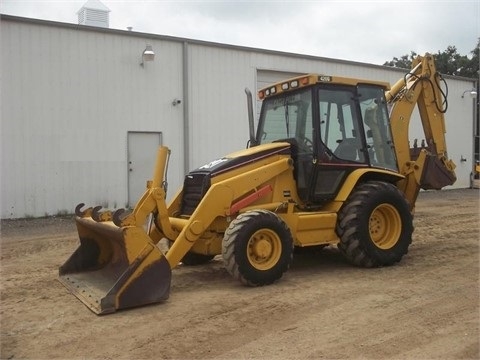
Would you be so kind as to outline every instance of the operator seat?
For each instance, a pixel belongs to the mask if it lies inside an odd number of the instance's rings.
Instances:
[[[335,156],[341,159],[353,161],[358,161],[358,154],[359,144],[357,139],[355,138],[344,138],[346,139],[341,140],[339,144],[335,150],[334,153]]]

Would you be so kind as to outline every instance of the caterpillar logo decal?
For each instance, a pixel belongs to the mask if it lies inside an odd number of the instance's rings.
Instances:
[[[211,169],[215,167],[220,164],[224,163],[225,162],[229,160],[226,158],[222,158],[213,161],[200,167],[199,169]]]

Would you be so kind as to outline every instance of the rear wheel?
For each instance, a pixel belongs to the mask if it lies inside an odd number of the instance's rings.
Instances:
[[[232,221],[225,233],[222,245],[222,254],[227,271],[235,278],[239,280],[244,284],[250,286],[257,286],[268,285],[281,278],[284,272],[288,270],[293,257],[293,241],[290,231],[284,221],[272,212],[264,210],[256,210],[242,214]]]
[[[350,196],[340,211],[336,231],[340,238],[339,249],[349,261],[356,265],[366,267],[375,267],[391,265],[399,261],[408,252],[408,248],[412,241],[413,225],[412,217],[407,200],[397,187],[389,183],[371,181],[360,185]]]

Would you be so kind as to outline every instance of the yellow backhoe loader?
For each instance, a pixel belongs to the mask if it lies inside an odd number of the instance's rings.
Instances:
[[[164,181],[169,155],[169,148],[159,147],[153,178],[147,185],[147,189],[132,211],[121,209],[111,212],[100,207],[86,208],[80,203],[75,210],[80,246],[59,270],[59,280],[96,314],[106,314],[121,309],[159,302],[168,298],[172,271],[181,262],[187,265],[203,264],[221,253],[228,273],[247,286],[260,286],[270,284],[280,279],[290,266],[295,248],[336,245],[349,262],[362,267],[377,267],[395,264],[406,254],[412,240],[414,208],[419,189],[439,189],[455,182],[454,164],[447,156],[444,113],[446,108],[441,75],[436,71],[433,56],[426,54],[415,59],[411,71],[391,87],[389,83],[324,75],[308,74],[274,84],[257,92],[262,105],[258,126],[254,131],[252,94],[247,90],[250,136],[248,148],[215,160],[187,174],[183,186],[167,206]],[[419,111],[425,136],[421,143],[409,144],[409,123],[415,106]],[[171,245],[164,255],[157,245],[161,239],[167,239]]]

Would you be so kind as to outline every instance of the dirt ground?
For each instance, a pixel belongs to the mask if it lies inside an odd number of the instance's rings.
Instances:
[[[417,204],[414,239],[409,252],[399,265],[377,269],[363,269],[350,266],[333,247],[316,253],[295,255],[293,265],[280,281],[268,287],[247,288],[234,281],[226,271],[220,257],[208,264],[196,267],[180,266],[173,271],[170,299],[164,303],[118,312],[112,315],[98,316],[94,314],[57,281],[58,268],[78,246],[74,220],[70,218],[59,218],[1,221],[1,359],[332,359],[480,359],[479,346],[479,191],[471,189],[421,193]]]

